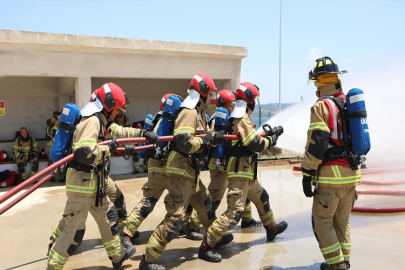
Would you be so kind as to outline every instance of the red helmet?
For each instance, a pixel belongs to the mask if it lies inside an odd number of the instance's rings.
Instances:
[[[194,90],[198,92],[201,96],[206,97],[207,97],[210,91],[216,91],[216,84],[213,79],[209,76],[205,74],[201,73],[198,73],[198,74],[194,76],[190,83],[189,88],[190,90]]]
[[[236,99],[241,99],[245,101],[250,104],[252,104],[255,102],[256,96],[257,98],[260,94],[259,93],[259,89],[256,85],[249,82],[244,82],[240,83],[236,90]]]
[[[99,99],[103,106],[106,111],[109,112],[113,111],[115,108],[119,108],[123,110],[125,110],[127,105],[129,104],[129,101],[127,96],[125,92],[117,85],[113,83],[109,83],[105,84],[100,88],[94,91],[96,92],[97,90],[97,99]]]
[[[90,100],[90,102],[94,102],[96,100],[98,91],[100,90],[98,89],[96,89],[92,94]]]
[[[235,96],[233,92],[232,91],[228,89],[224,89],[219,92],[217,96],[217,107],[227,107],[229,103],[233,102],[235,100]]]
[[[164,95],[161,100],[160,104],[160,108],[163,112],[165,104],[169,96],[174,95],[176,95],[172,93],[168,93]]]

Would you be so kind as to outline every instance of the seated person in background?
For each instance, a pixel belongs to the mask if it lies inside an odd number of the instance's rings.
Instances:
[[[119,111],[119,112],[114,120],[114,123],[123,127],[130,127],[130,122],[128,117],[121,111]]]
[[[48,160],[48,166],[49,166],[53,163],[50,157],[50,153],[52,146],[56,133],[58,126],[61,113],[60,111],[54,111],[53,114],[52,118],[49,118],[46,122],[46,138],[47,152],[46,152]],[[55,178],[51,178],[50,182],[55,182]],[[60,179],[61,183],[64,180]]]
[[[28,176],[25,170],[25,165],[26,167],[27,162],[31,162],[32,168],[31,167],[30,177],[36,174],[38,170],[38,145],[36,141],[33,137],[30,137],[26,127],[21,127],[19,136],[15,140],[13,148],[13,152],[16,159],[18,170],[22,177],[22,181],[27,180]]]

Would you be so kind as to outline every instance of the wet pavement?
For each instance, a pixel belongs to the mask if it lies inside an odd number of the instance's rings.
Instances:
[[[292,164],[259,168],[259,180],[269,193],[271,206],[277,221],[286,220],[289,224],[288,229],[273,242],[267,242],[264,228],[242,230],[238,224],[232,232],[235,238],[233,242],[220,250],[224,261],[214,264],[198,259],[197,255],[200,242],[192,241],[181,237],[172,241],[167,247],[166,251],[159,260],[168,269],[256,269],[277,270],[286,269],[291,270],[318,269],[323,258],[311,229],[311,212],[312,200],[305,197],[302,192],[300,175],[292,175]],[[0,269],[45,269],[47,247],[50,235],[62,214],[66,199],[64,185],[48,183],[44,187],[39,189],[0,217],[0,240],[1,246]],[[405,269],[404,243],[405,239],[405,213],[389,214],[373,214],[353,213],[351,220],[352,232],[352,250],[351,269]],[[86,232],[82,243],[76,254],[70,257],[64,269],[113,269],[103,247],[96,223],[89,214]],[[140,227],[141,237],[137,239],[136,252],[135,256],[126,262],[121,269],[138,269],[139,262],[149,237],[165,215],[164,205],[161,198],[153,211]],[[146,179],[146,173],[139,176],[127,175],[113,177],[124,194],[129,212],[138,203],[142,196],[141,188]],[[366,195],[360,195],[355,206],[380,207],[405,207],[405,197]],[[385,174],[363,176],[366,180],[385,181],[405,180],[405,171]],[[377,186],[363,185],[357,189],[405,190],[405,185],[381,187]],[[202,172],[202,180],[207,187],[209,182],[209,172]],[[227,208],[225,199],[216,213],[221,214]],[[258,214],[253,206],[253,216],[258,220]],[[0,195],[4,194],[7,189],[2,189]]]

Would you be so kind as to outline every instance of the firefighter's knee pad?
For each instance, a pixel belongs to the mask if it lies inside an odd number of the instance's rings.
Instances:
[[[114,236],[118,234],[119,233],[118,218],[118,214],[115,206],[113,206],[108,210],[107,215],[108,219],[111,225],[111,231]]]
[[[126,205],[125,200],[123,194],[120,194],[116,199],[114,203],[115,206],[117,210],[119,219],[120,218],[128,216],[127,215]]]
[[[193,206],[189,203],[187,208],[186,213],[191,213],[193,210]]]
[[[231,221],[230,225],[229,223],[228,230],[229,230],[233,229],[239,222],[242,217],[244,211],[236,211],[235,216],[233,221]]]
[[[69,255],[70,256],[72,256],[79,247],[83,239],[85,231],[85,229],[80,229],[82,230],[77,230],[74,236],[74,241],[78,244],[71,244],[68,249],[67,252]]]
[[[179,232],[183,225],[184,221],[178,220],[177,219],[173,226],[173,233],[171,230],[168,234],[167,233],[166,240],[168,243],[172,241],[179,233]]]
[[[139,155],[136,151],[133,155],[133,161],[138,162],[139,160]]]
[[[38,171],[38,169],[39,165],[38,160],[34,160],[33,162],[32,171]]]
[[[147,197],[144,202],[142,207],[140,211],[140,213],[143,218],[147,218],[147,217],[153,210],[156,204],[157,200],[155,197]]]
[[[270,210],[270,207],[269,196],[266,190],[263,187],[263,191],[260,197],[260,199],[263,204],[264,209],[266,212]]]
[[[18,170],[19,173],[24,173],[25,171],[25,167],[23,162],[20,162],[17,164]]]
[[[212,208],[208,211],[207,216],[208,214],[208,219],[212,219],[216,217],[216,210],[217,210],[219,206],[221,201],[219,199],[218,201],[214,201],[212,204]]]
[[[206,209],[212,209],[212,197],[210,193],[208,193],[205,198],[204,201],[204,205]]]

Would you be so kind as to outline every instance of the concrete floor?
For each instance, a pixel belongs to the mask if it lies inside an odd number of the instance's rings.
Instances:
[[[159,261],[168,269],[256,269],[277,270],[284,269],[293,270],[318,269],[323,260],[311,228],[310,216],[312,201],[303,195],[301,185],[301,178],[292,174],[292,165],[259,168],[259,180],[269,193],[272,207],[277,221],[286,220],[289,224],[288,230],[273,242],[266,242],[264,228],[241,230],[239,224],[233,232],[235,237],[234,242],[220,250],[223,257],[222,263],[214,264],[198,259],[197,254],[200,242],[191,241],[181,237],[172,241]],[[62,213],[66,198],[64,185],[47,183],[44,188],[39,189],[6,213],[0,216],[0,240],[1,246],[0,269],[45,269],[47,247],[50,234]],[[354,213],[351,218],[352,230],[352,269],[405,269],[405,261],[403,245],[405,238],[405,214],[364,214]],[[111,264],[103,247],[95,220],[89,215],[85,237],[77,253],[68,260],[65,269],[112,269]],[[122,269],[137,269],[148,238],[166,213],[161,198],[154,211],[140,227],[141,235],[136,246],[137,251],[134,257],[125,263]],[[125,195],[129,212],[142,197],[141,185],[147,180],[144,174],[136,178],[132,175],[114,177]],[[405,206],[405,197],[398,197],[361,195],[355,206],[378,206],[385,207]],[[398,173],[372,176],[368,175],[363,179],[376,180],[404,180],[405,173]],[[202,172],[203,183],[209,184],[209,172]],[[227,206],[224,200],[217,213],[222,213]],[[357,189],[382,189],[374,186],[361,186]],[[385,189],[404,190],[405,186],[391,187]],[[258,214],[254,211],[254,217],[258,219]],[[0,195],[8,190],[3,189]]]

